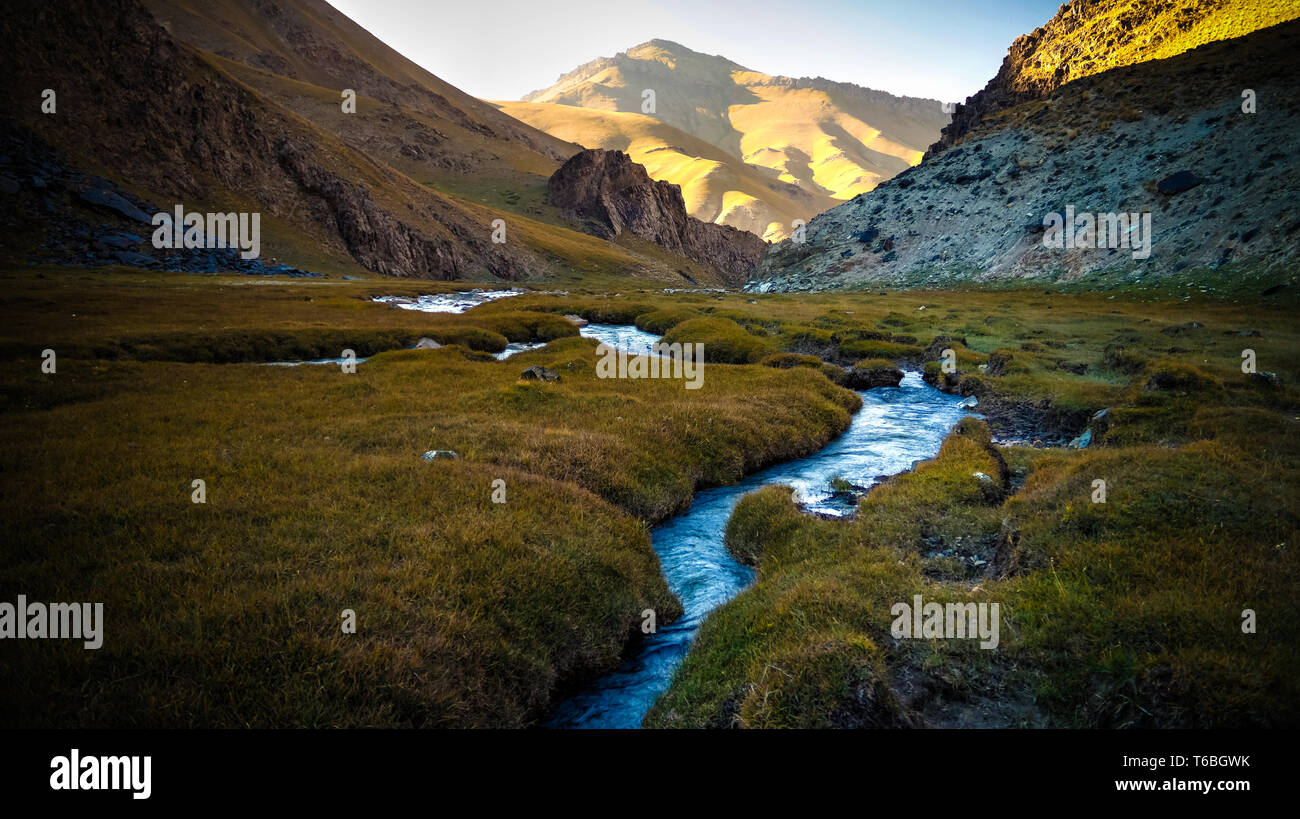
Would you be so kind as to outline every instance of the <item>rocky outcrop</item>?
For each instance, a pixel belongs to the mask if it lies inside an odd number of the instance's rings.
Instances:
[[[560,374],[555,371],[545,367],[534,365],[524,370],[520,376],[520,380],[533,380],[547,382],[556,382],[562,379]]]
[[[587,233],[609,239],[628,233],[715,269],[727,284],[744,284],[766,249],[766,242],[753,234],[730,227],[700,221],[687,215],[680,188],[670,183],[651,180],[644,168],[622,152],[597,149],[583,151],[570,158],[548,181],[548,201]]]
[[[1044,25],[1014,40],[996,76],[979,92],[957,106],[950,124],[943,128],[940,140],[930,147],[927,157],[957,144],[969,131],[995,114],[1030,100],[1044,98],[1066,83],[1108,70],[1145,61],[1171,57],[1207,43],[1240,36],[1300,17],[1300,7],[1292,3],[1253,4],[1232,0],[1166,0],[1156,3],[1139,0],[1073,0],[1062,5],[1055,16]]]
[[[1300,74],[1300,20],[1165,59],[1149,61],[1082,78],[1056,89],[1048,99],[1023,102],[967,133],[960,144],[809,222],[805,243],[783,242],[772,247],[746,289],[757,291],[806,291],[872,286],[944,286],[956,282],[1036,279],[1051,282],[1084,282],[1097,287],[1178,277],[1195,283],[1218,276],[1259,279],[1260,289],[1292,274],[1300,249],[1300,221],[1294,213],[1292,192],[1300,185],[1300,155],[1294,149],[1300,114],[1293,101],[1293,77]],[[1096,220],[1094,241],[1082,230],[1057,244],[1046,232],[1046,223],[1070,217],[1078,227],[1086,217]],[[1243,89],[1250,89],[1265,108],[1243,110]],[[1118,214],[1140,215],[1125,231]]]

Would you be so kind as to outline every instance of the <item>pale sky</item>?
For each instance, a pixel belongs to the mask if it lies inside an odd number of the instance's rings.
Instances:
[[[609,56],[651,39],[667,39],[706,54],[718,54],[758,72],[795,77],[818,76],[902,95],[958,101],[982,88],[995,74],[1012,41],[1055,15],[1061,0],[927,0],[923,2],[864,0],[654,0],[650,2],[603,0],[329,0],[334,6],[406,57],[465,92],[486,99],[513,100],[554,83],[558,76],[592,59]]]

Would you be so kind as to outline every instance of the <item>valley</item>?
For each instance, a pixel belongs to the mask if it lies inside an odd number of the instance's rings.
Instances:
[[[774,75],[690,47],[639,25],[625,52],[593,18],[590,55],[573,50],[568,18],[501,16],[493,25],[540,27],[553,54],[482,52],[496,62],[578,65],[520,100],[477,97],[443,80],[323,0],[64,0],[57,10],[22,0],[0,20],[7,105],[0,109],[0,567],[0,600],[81,601],[96,606],[94,641],[14,639],[0,616],[0,725],[9,728],[867,729],[871,728],[1270,729],[1300,725],[1300,359],[1296,135],[1300,8],[1280,2],[1070,0],[1012,42],[993,78],[955,107],[836,79]],[[932,61],[907,67],[936,81],[948,70],[916,23],[866,30],[862,9],[840,9],[874,49],[907,33]],[[803,64],[820,46],[785,38],[767,68]],[[942,47],[964,57],[987,30],[978,27]],[[775,34],[738,18],[733,45]]]
[[[111,269],[89,274],[50,268],[3,273],[5,312],[26,317],[2,339],[8,477],[40,467],[41,482],[5,480],[8,582],[41,599],[61,599],[88,582],[107,606],[104,646],[92,655],[30,640],[21,648],[4,721],[38,724],[518,726],[545,722],[566,694],[617,668],[648,607],[669,630],[684,614],[663,578],[648,525],[686,526],[697,509],[721,527],[735,559],[756,567],[756,580],[705,620],[695,648],[646,722],[656,725],[1048,724],[1110,725],[1116,717],[1072,708],[1072,687],[1096,685],[1060,656],[1058,629],[1071,622],[1070,655],[1120,663],[1110,646],[1123,640],[1125,719],[1167,725],[1277,722],[1289,721],[1293,582],[1296,392],[1240,372],[1246,343],[1282,386],[1295,382],[1293,308],[1240,294],[1232,301],[1165,291],[920,291],[812,296],[568,289],[485,300],[463,313],[423,313],[373,300],[436,291],[387,281],[265,280]],[[848,446],[888,447],[870,408],[919,387],[922,376],[982,417],[956,427],[927,415],[937,449],[883,465],[836,465],[796,478],[799,459]],[[918,582],[941,600],[1001,599],[1004,626],[996,662],[938,643],[892,644],[889,595]],[[671,379],[599,379],[597,349],[564,314],[702,344],[712,356],[699,391]],[[846,391],[849,363],[881,354],[918,371],[900,388]],[[234,363],[333,356],[346,347],[370,357],[350,375],[335,367],[263,368]],[[57,375],[48,375],[23,340],[63,315]],[[1248,640],[1238,636],[1240,598],[1276,622]],[[1215,640],[1211,656],[1168,629],[1190,616]],[[838,521],[803,514],[775,483],[789,481],[803,504],[831,504]],[[917,670],[939,660],[962,674],[915,688]],[[1152,609],[1140,632],[1104,611]],[[549,339],[545,346],[496,360],[507,343]],[[534,364],[561,375],[553,384],[518,380]],[[986,684],[1034,708],[989,705]],[[726,487],[736,512],[713,512],[712,487]],[[1227,690],[1267,710],[1208,703]],[[301,646],[271,667],[259,659],[270,646]],[[357,611],[357,635],[338,634],[338,611]],[[1088,503],[1097,474],[1111,486],[1104,507]],[[31,698],[49,690],[71,711],[50,712]],[[189,482],[207,476],[208,503],[192,505]],[[957,372],[940,371],[938,346],[956,350]],[[427,449],[454,450],[457,460],[420,461]],[[753,641],[751,662],[730,653],[736,640]],[[495,479],[509,486],[509,503],[490,502]],[[440,340],[442,349],[406,350],[421,336]],[[1086,427],[1093,429],[1086,449],[1064,446]],[[856,585],[888,567],[876,593]],[[177,688],[170,674],[181,668],[198,684]],[[881,480],[866,496],[835,493]],[[773,661],[793,677],[762,675]],[[319,693],[282,698],[301,684]]]

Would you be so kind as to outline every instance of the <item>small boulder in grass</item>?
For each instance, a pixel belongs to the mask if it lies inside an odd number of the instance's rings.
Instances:
[[[580,328],[585,327],[589,325],[589,321],[577,315],[569,314],[562,316]]]
[[[1002,488],[995,479],[983,472],[979,471],[975,471],[973,475],[979,482],[979,489],[986,502],[993,504],[999,503],[1005,498],[1005,494]]]
[[[519,377],[523,380],[537,380],[547,382],[555,382],[560,380],[560,376],[557,372],[541,366],[535,365],[526,369]]]
[[[1113,419],[1109,408],[1105,408],[1094,413],[1089,422],[1088,429],[1095,430],[1095,435],[1102,435],[1108,431],[1111,425]]]
[[[432,461],[440,459],[459,459],[458,455],[455,451],[447,450],[428,450],[421,456],[424,461]]]
[[[442,345],[431,338],[423,337],[415,344],[414,349],[439,349]]]

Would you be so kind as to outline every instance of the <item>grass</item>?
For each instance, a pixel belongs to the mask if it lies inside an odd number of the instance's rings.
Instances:
[[[758,568],[758,583],[712,615],[650,725],[838,726],[969,725],[1296,725],[1296,421],[1300,414],[1293,297],[1220,299],[1137,288],[1099,294],[1018,290],[762,295],[575,288],[494,301],[460,316],[415,313],[371,303],[373,295],[414,295],[465,286],[393,280],[278,280],[107,269],[10,268],[0,271],[4,558],[0,598],[105,602],[105,648],[91,653],[62,640],[7,644],[0,723],[8,725],[534,726],[566,691],[615,665],[635,644],[644,607],[666,622],[680,611],[659,574],[646,527],[686,508],[694,491],[817,449],[845,428],[858,400],[840,387],[851,364],[922,366],[943,389],[978,395],[989,426],[1007,433],[1026,419],[1074,435],[1094,424],[1088,450],[992,445],[984,423],[964,422],[933,461],[870,491],[849,523],[803,516],[779,487],[745,497],[728,527],[727,545]],[[596,379],[594,347],[561,314],[663,330],[737,365],[709,364],[702,391],[671,382]],[[893,641],[888,606],[919,592],[936,601],[1001,601],[1004,614],[1000,649],[986,652],[959,641]],[[341,343],[373,356],[350,375],[330,366],[281,368],[209,363],[339,355]],[[507,340],[552,342],[501,363],[483,354]],[[1278,384],[1240,372],[1246,346]],[[401,349],[421,335],[464,344],[431,351]],[[532,363],[561,373],[554,384],[518,380]],[[1259,633],[1242,636],[1239,615],[1248,606],[1259,614]],[[41,375],[39,353],[58,351],[58,373]],[[454,449],[458,460],[420,461],[425,449]],[[943,348],[956,351],[956,372],[944,373],[936,359]],[[357,611],[358,633],[340,633],[340,612]],[[190,503],[193,479],[207,481],[208,503]],[[1095,479],[1108,481],[1107,503],[1090,503]],[[507,503],[491,503],[495,480],[506,481]]]
[[[1209,727],[1294,726],[1300,723],[1296,538],[1300,524],[1300,394],[1240,372],[1240,357],[1225,350],[1243,320],[1272,328],[1248,339],[1250,345],[1289,344],[1295,330],[1271,324],[1275,312],[1202,305],[1193,313],[1214,318],[1190,322],[1185,311],[1139,321],[1119,339],[1137,356],[1139,367],[1112,368],[1114,338],[1105,315],[1046,325],[1024,352],[1000,347],[1034,311],[1009,311],[1019,322],[994,318],[981,328],[955,310],[941,319],[948,333],[968,332],[971,347],[997,348],[984,356],[947,334],[960,366],[982,360],[988,370],[944,374],[932,360],[926,375],[949,390],[983,394],[1004,407],[1028,401],[1042,418],[1048,408],[1081,410],[1110,410],[1093,423],[1094,443],[1086,450],[993,446],[986,424],[968,418],[947,438],[938,457],[868,493],[852,522],[827,521],[800,514],[784,487],[768,487],[741,500],[727,528],[727,545],[739,558],[759,567],[755,585],[711,615],[673,685],[646,719],[651,727],[875,727],[908,726]],[[898,640],[891,635],[892,605],[918,594],[937,602],[998,602],[1002,609],[1002,643],[986,652],[963,640]],[[1247,608],[1270,624],[1248,635],[1241,628]],[[1057,351],[1067,351],[1083,372],[1050,366]],[[1095,502],[1098,480],[1106,482],[1104,502]],[[1275,346],[1269,360],[1290,365]]]
[[[858,400],[812,371],[709,367],[705,390],[687,391],[678,382],[597,379],[594,341],[568,337],[501,363],[460,347],[382,352],[347,374],[332,365],[288,368],[59,356],[57,374],[43,375],[32,350],[11,336],[5,342],[27,353],[0,364],[4,395],[4,576],[0,599],[89,600],[105,603],[105,647],[92,653],[65,641],[25,641],[8,644],[0,682],[7,694],[0,718],[5,725],[154,726],[521,726],[535,724],[565,690],[617,665],[649,607],[666,623],[681,612],[658,572],[646,526],[683,509],[699,486],[735,481],[747,471],[817,449],[846,426]],[[154,306],[132,302],[133,284],[103,273],[85,282],[85,301],[100,304],[83,327],[87,340],[137,333],[143,324],[172,325],[147,313],[187,302],[199,315],[221,306],[222,321],[249,329],[283,315],[274,331],[290,337],[311,332],[287,319],[300,317],[297,285],[250,287],[262,297],[242,299],[238,285],[202,276],[157,282]],[[362,314],[376,322],[446,320],[350,300],[365,289],[350,283],[316,305],[327,320]],[[50,304],[32,305],[19,291],[7,296],[18,331],[57,325],[39,311],[62,312],[64,292],[51,288]],[[551,314],[501,310],[484,317],[495,326],[553,327]],[[562,373],[557,383],[521,382],[518,374],[534,363]],[[454,449],[458,460],[421,461],[426,449]],[[207,504],[191,503],[191,480],[206,480]],[[357,634],[340,632],[342,610],[357,612]],[[493,482],[506,481],[507,503],[492,503]],[[63,350],[56,333],[40,341]]]
[[[703,317],[686,320],[670,328],[663,338],[666,344],[685,343],[703,343],[705,360],[711,362],[741,364],[759,361],[773,350],[771,345],[752,335],[730,318],[720,317],[708,318]]]
[[[313,279],[267,279],[236,275],[213,276],[145,271],[116,267],[79,270],[48,266],[0,273],[8,292],[3,301],[8,326],[0,339],[0,361],[40,352],[32,344],[57,347],[56,353],[66,357],[223,363],[336,357],[347,347],[362,356],[411,346],[424,335],[446,344],[461,344],[488,352],[500,352],[508,341],[545,341],[578,334],[577,326],[552,313],[512,310],[476,315],[432,314],[374,305],[371,298],[382,295],[410,296],[467,289],[465,283],[411,283],[392,280],[340,281]]]
[[[1218,408],[1194,413],[1197,428],[1212,435],[1177,446],[1106,447],[1080,453],[1008,449],[1006,462],[1029,473],[1023,489],[1004,500],[998,474],[1006,468],[981,423],[970,419],[950,435],[937,458],[869,493],[852,523],[826,521],[799,514],[786,487],[768,487],[743,499],[728,525],[727,546],[760,569],[757,584],[711,615],[674,683],[646,720],[651,727],[841,727],[925,725],[955,727],[1207,727],[1294,726],[1300,719],[1297,692],[1296,507],[1300,465],[1295,456],[1295,420],[1265,410]],[[891,636],[891,606],[918,594],[937,602],[999,602],[1002,642],[994,652],[961,640],[898,640]],[[1269,627],[1244,635],[1240,628],[1245,607],[1267,617]],[[1102,475],[1110,486],[1106,504],[1092,504],[1093,481]],[[1245,477],[1257,468],[1271,476],[1258,484]],[[995,492],[973,473],[993,476]]]

